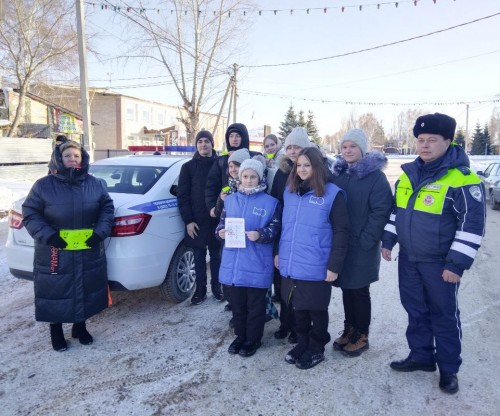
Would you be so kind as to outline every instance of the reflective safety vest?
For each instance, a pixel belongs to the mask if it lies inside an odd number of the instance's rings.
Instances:
[[[445,201],[449,188],[457,188],[469,185],[480,184],[480,180],[477,175],[473,174],[466,175],[459,169],[450,169],[447,174],[435,181],[427,184],[423,186],[419,189],[413,206],[413,210],[427,213],[441,215],[443,212]],[[405,173],[401,175],[396,191],[396,204],[398,208],[406,209],[409,201],[414,191],[408,176]]]

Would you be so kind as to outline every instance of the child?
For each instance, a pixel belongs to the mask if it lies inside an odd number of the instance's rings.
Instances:
[[[237,192],[226,197],[223,211],[216,232],[221,239],[225,240],[225,218],[243,218],[245,222],[245,248],[234,248],[224,247],[219,279],[224,284],[229,286],[235,333],[236,337],[229,347],[227,352],[245,357],[252,356],[260,346],[266,318],[266,294],[271,284],[273,276],[273,241],[280,231],[280,220],[281,214],[278,200],[265,193],[265,186],[260,185],[264,172],[264,166],[257,160],[247,159],[240,165],[239,176],[241,183]]]
[[[288,184],[284,193],[283,225],[279,246],[279,270],[283,277],[281,290],[282,298],[291,300],[293,304],[298,343],[285,357],[285,361],[302,369],[309,369],[324,360],[324,347],[330,340],[328,329],[329,317],[328,310],[331,294],[331,284],[342,270],[343,262],[347,252],[349,232],[349,217],[343,192],[334,184],[327,182],[328,173],[320,151],[314,147],[306,147],[301,150],[289,176]]]
[[[248,149],[245,148],[234,151],[229,157],[228,160],[227,181],[227,185],[222,188],[216,202],[215,211],[215,215],[218,219],[221,214],[224,207],[224,201],[227,195],[231,194],[237,191],[238,187],[240,183],[238,174],[241,163],[245,160],[250,158],[250,154]]]

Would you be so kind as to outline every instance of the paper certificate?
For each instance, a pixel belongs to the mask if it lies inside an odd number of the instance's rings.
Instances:
[[[225,218],[225,246],[229,248],[245,248],[246,246],[245,222],[244,218]]]
[[[74,250],[91,249],[86,245],[86,241],[93,233],[93,229],[77,229],[75,230],[60,230],[59,234],[62,239],[67,242],[67,247],[63,250]]]

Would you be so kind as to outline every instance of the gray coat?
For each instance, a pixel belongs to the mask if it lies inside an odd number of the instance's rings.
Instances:
[[[393,203],[393,197],[391,188],[385,175],[382,170],[387,165],[387,160],[383,154],[377,151],[368,153],[360,160],[350,167],[343,159],[338,161],[334,167],[334,177],[333,182],[347,193],[347,204],[351,225],[351,229],[348,252],[342,271],[334,285],[346,289],[356,289],[364,287],[378,280],[381,254],[381,239],[385,226],[389,219]]]

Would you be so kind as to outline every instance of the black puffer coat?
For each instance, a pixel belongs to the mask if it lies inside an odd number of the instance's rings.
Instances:
[[[79,250],[60,250],[48,244],[48,240],[61,229],[91,229],[103,240],[110,235],[114,219],[114,206],[103,183],[98,179],[88,175],[89,161],[89,154],[82,148],[82,167],[78,169],[63,167],[59,147],[55,147],[49,167],[51,174],[36,181],[23,205],[23,222],[35,243],[34,271],[35,315],[37,321],[58,323],[67,322],[81,322],[105,309],[108,303],[107,268],[103,242],[91,249]]]
[[[179,178],[177,195],[180,214],[183,220],[186,225],[194,221],[200,227],[197,232],[198,236],[193,239],[186,233],[184,242],[187,246],[195,248],[205,248],[211,242],[218,245],[215,235],[215,229],[218,223],[217,218],[211,218],[205,202],[205,191],[208,173],[214,163],[217,163],[217,156],[214,150],[211,157],[201,157],[197,151],[191,160],[182,166]]]
[[[381,239],[385,226],[389,219],[392,208],[393,198],[391,188],[383,171],[388,161],[383,154],[376,150],[367,154],[357,162],[349,167],[346,161],[341,158],[334,166],[334,183],[347,193],[347,205],[351,226],[348,252],[344,262],[343,269],[334,285],[345,289],[356,289],[364,287],[378,280],[379,276]]]

